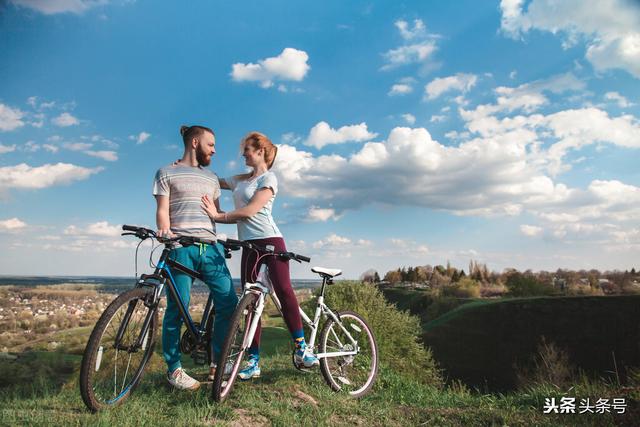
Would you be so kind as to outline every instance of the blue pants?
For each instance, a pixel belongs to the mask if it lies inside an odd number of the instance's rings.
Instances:
[[[174,249],[170,254],[170,258],[191,269],[200,272],[213,297],[215,310],[215,317],[212,341],[212,348],[213,360],[216,361],[218,357],[229,326],[229,321],[234,311],[238,301],[229,271],[226,265],[222,244],[202,246],[196,245]],[[163,354],[170,373],[181,366],[180,337],[182,322],[177,303],[171,296],[167,288],[167,305],[163,321],[162,336]],[[171,273],[178,292],[186,308],[188,309],[190,300],[190,292],[193,280],[189,275],[180,272],[175,269],[171,269]]]

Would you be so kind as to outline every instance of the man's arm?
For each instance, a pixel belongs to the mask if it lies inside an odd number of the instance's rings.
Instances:
[[[162,195],[156,195],[157,208],[156,213],[156,221],[158,233],[159,236],[172,237],[173,235],[170,230],[169,203],[169,197]]]

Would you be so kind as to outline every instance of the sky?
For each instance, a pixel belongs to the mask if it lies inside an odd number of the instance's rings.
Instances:
[[[218,142],[210,168],[222,178],[246,171],[238,150],[241,137],[253,129],[267,134],[279,148],[274,170],[280,182],[273,213],[290,250],[312,257],[312,265],[343,269],[345,278],[356,278],[371,268],[383,273],[404,266],[450,264],[466,270],[470,260],[486,264],[490,270],[628,269],[640,267],[640,2],[621,0],[529,0],[427,2],[421,1],[291,1],[9,0],[0,4],[0,241],[0,275],[134,275],[135,238],[119,236],[122,223],[155,227],[155,202],[151,193],[154,171],[183,155],[179,126],[198,124],[214,128]],[[137,272],[148,270],[149,242],[141,248]],[[310,265],[293,265],[293,278],[311,278]],[[233,208],[229,192],[220,197],[223,210]],[[236,237],[234,225],[219,225],[219,232]],[[233,276],[238,276],[239,255],[228,262]]]

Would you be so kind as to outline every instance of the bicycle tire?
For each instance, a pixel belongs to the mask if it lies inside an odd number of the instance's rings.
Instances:
[[[374,335],[366,321],[357,313],[350,311],[342,311],[337,314],[343,326],[348,329],[349,333],[357,342],[359,352],[353,356],[324,357],[320,359],[320,370],[327,384],[336,392],[346,392],[353,397],[362,397],[371,391],[377,377],[379,361],[377,344]],[[353,350],[353,346],[348,339],[341,326],[333,319],[329,317],[320,334],[319,353],[326,353]]]
[[[254,314],[255,304],[259,295],[252,293],[247,293],[242,297],[231,318],[230,325],[222,347],[217,369],[214,376],[212,391],[212,397],[215,402],[222,402],[227,398],[233,387],[241,363],[248,344],[246,340]]]
[[[144,305],[145,299],[151,296],[152,290],[145,288],[135,288],[120,295],[110,303],[97,322],[91,334],[83,355],[80,374],[80,389],[82,398],[85,404],[91,411],[95,412],[122,404],[131,394],[143,376],[145,367],[153,352],[158,324],[158,318],[157,307],[151,308]],[[130,352],[115,348],[114,341],[123,319],[130,306],[132,312],[122,338],[121,345],[133,344],[141,332],[144,320],[149,310],[153,310],[147,334],[143,339],[142,348],[134,352]],[[124,377],[118,377],[118,367],[124,370]],[[119,355],[128,353],[128,357]]]

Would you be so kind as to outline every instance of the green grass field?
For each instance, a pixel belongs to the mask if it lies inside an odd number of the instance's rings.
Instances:
[[[516,389],[467,386],[459,381],[453,381],[455,368],[471,374],[510,371],[510,365],[503,361],[492,364],[491,359],[517,352],[535,344],[534,334],[544,325],[556,325],[558,330],[575,331],[575,324],[563,319],[558,313],[569,312],[585,333],[593,333],[584,318],[608,315],[613,324],[601,325],[628,335],[624,337],[610,333],[610,340],[624,342],[633,334],[633,323],[629,330],[621,329],[619,322],[633,322],[639,306],[639,300],[605,299],[615,307],[602,306],[601,300],[556,298],[501,301],[447,301],[429,313],[447,312],[430,322],[424,315],[425,336],[444,370],[447,386],[435,387],[418,382],[410,372],[400,373],[392,370],[382,361],[379,377],[372,393],[359,401],[331,392],[319,372],[306,374],[295,370],[292,364],[290,338],[280,318],[267,318],[262,341],[262,377],[246,383],[238,383],[229,399],[221,405],[210,400],[210,388],[206,385],[196,392],[175,391],[168,387],[159,343],[140,385],[124,405],[95,415],[86,409],[80,397],[78,384],[80,352],[91,328],[77,328],[56,332],[53,337],[62,343],[58,350],[49,352],[15,348],[9,353],[0,353],[0,425],[35,425],[58,426],[93,425],[180,426],[184,425],[277,426],[405,425],[472,426],[481,425],[590,426],[640,426],[640,379],[621,384],[611,380],[596,380],[582,377],[566,388],[547,383]],[[626,398],[627,406],[625,413],[581,414],[543,414],[544,399],[553,397],[602,398]],[[204,381],[208,368],[193,365],[189,356],[183,356],[183,362],[188,371]],[[425,303],[408,299],[404,303],[415,308]],[[514,338],[508,331],[520,331],[520,340]],[[639,349],[637,340],[628,347]],[[639,333],[636,316],[635,333]]]
[[[13,383],[0,388],[0,425],[94,425],[101,426],[124,425],[148,426],[165,425],[231,425],[235,426],[286,425],[452,425],[456,426],[479,425],[634,425],[634,413],[623,414],[546,415],[542,413],[544,397],[567,395],[558,390],[542,387],[525,392],[505,394],[482,394],[458,385],[441,389],[423,385],[383,367],[373,393],[359,401],[331,392],[318,372],[307,374],[295,370],[291,363],[289,338],[286,330],[278,326],[265,328],[263,339],[262,377],[246,383],[239,383],[228,400],[221,405],[210,401],[210,389],[206,386],[195,392],[174,391],[167,386],[164,376],[165,367],[160,354],[154,354],[145,377],[131,398],[122,406],[97,414],[90,413],[83,405],[77,386],[80,356],[57,352],[33,352],[20,354],[18,358],[0,357],[0,372],[3,378],[13,377]],[[573,393],[606,394],[612,391],[597,385],[584,384]],[[186,369],[203,378],[207,375],[204,367],[194,367],[186,356]]]

